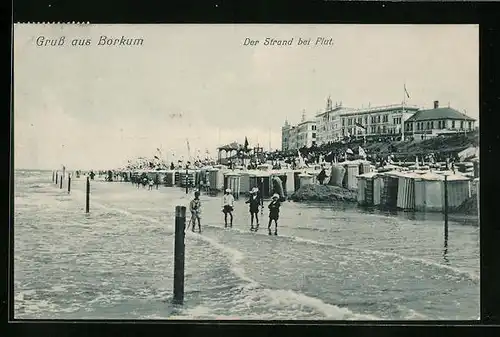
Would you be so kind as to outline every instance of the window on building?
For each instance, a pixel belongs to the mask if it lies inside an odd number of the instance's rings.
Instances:
[[[451,126],[451,128],[453,128],[454,130],[455,126],[455,122],[453,119]]]
[[[365,116],[364,119],[365,125],[368,124],[368,116]]]
[[[316,133],[312,133],[312,138],[316,138]]]
[[[377,123],[380,123],[380,115],[378,115],[377,118]]]
[[[468,123],[468,129],[471,130],[472,128],[472,123],[470,120]]]
[[[383,122],[388,122],[388,115],[384,115],[383,118]]]
[[[430,124],[430,128],[433,129],[434,129],[434,121],[431,121]]]
[[[375,116],[371,116],[370,121],[371,119],[371,123],[375,123]]]
[[[461,121],[460,124],[460,129],[464,129],[464,121]]]
[[[345,118],[342,118],[341,122],[342,120],[342,126],[345,126]]]
[[[359,117],[358,119],[358,123],[361,124],[362,124],[362,117]]]
[[[386,131],[386,127],[384,124],[382,128],[382,133],[384,133],[385,135]]]

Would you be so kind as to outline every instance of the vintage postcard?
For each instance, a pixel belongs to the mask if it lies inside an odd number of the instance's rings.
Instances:
[[[479,182],[479,31],[478,25],[171,25],[16,24],[14,28],[14,100],[13,119],[14,181],[14,319],[18,319],[313,320],[474,320],[480,319]]]

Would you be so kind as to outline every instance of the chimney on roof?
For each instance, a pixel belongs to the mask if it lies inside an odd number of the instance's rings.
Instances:
[[[439,101],[435,100],[437,101],[434,101],[434,109],[440,108],[439,107]]]

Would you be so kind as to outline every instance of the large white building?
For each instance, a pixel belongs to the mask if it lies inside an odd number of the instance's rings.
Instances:
[[[359,109],[352,109],[341,113],[340,116],[341,121],[340,126],[340,135],[342,138],[348,136],[368,136],[393,135],[395,136],[402,135],[402,127],[406,121],[420,109],[415,106],[410,106],[402,103],[398,104],[365,108]]]
[[[307,120],[305,117],[305,112],[303,112],[302,119],[300,123],[294,126],[289,124],[287,120],[282,128],[282,150],[291,150],[298,149],[304,147],[310,147],[314,144],[316,144],[317,129],[315,120]]]
[[[341,130],[341,120],[340,116],[345,113],[354,109],[343,107],[341,102],[336,103],[334,107],[330,98],[327,98],[327,104],[326,109],[316,115],[317,133],[317,145],[326,144],[324,143],[334,142],[342,139]]]
[[[434,109],[421,110],[416,106],[403,103],[383,106],[378,106],[358,109],[343,107],[341,102],[334,105],[329,97],[324,111],[317,114],[315,120],[306,120],[303,113],[302,122],[295,126],[291,126],[287,121],[282,128],[282,150],[299,149],[304,146],[309,147],[313,144],[320,145],[339,141],[347,137],[359,137],[376,138],[380,136],[412,137],[416,135],[421,139],[442,133],[467,131],[475,129],[476,120],[451,108],[440,108],[438,101],[434,101]]]
[[[341,102],[334,105],[329,97],[325,111],[316,115],[316,120],[318,128],[317,141],[317,145],[339,141],[346,137],[359,136],[396,135],[402,134],[402,127],[403,123],[418,111],[418,107],[404,104],[396,104],[384,106],[378,106],[358,109],[343,107]]]

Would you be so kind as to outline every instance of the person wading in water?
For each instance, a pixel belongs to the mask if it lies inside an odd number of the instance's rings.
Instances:
[[[232,212],[234,208],[234,198],[232,194],[230,189],[226,189],[223,198],[222,202],[223,204],[223,210],[222,210],[224,214],[225,228],[227,228],[228,226],[227,218],[229,213],[230,219],[230,223],[229,227],[231,227],[232,229],[233,221],[233,216]]]
[[[249,209],[251,216],[251,226],[250,230],[253,231],[253,230],[257,231],[259,227],[259,222],[258,215],[260,203],[260,200],[258,194],[258,189],[259,188],[255,187],[250,191],[250,197],[245,203],[249,204]],[[254,228],[253,224],[254,222],[254,218],[255,216],[256,223],[256,227]]]
[[[197,219],[198,225],[198,232],[201,233],[201,224],[200,220],[201,216],[201,202],[199,198],[201,192],[197,191],[194,194],[194,199],[190,202],[189,206],[191,213],[191,222],[192,230],[194,233],[195,229],[196,221]]]
[[[272,221],[274,220],[275,224],[275,228],[274,235],[277,235],[277,229],[279,216],[279,212],[281,204],[279,200],[280,196],[278,194],[274,194],[272,197],[272,201],[271,202],[268,206],[269,212],[269,218],[268,229],[269,235],[272,235],[271,228]]]

